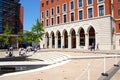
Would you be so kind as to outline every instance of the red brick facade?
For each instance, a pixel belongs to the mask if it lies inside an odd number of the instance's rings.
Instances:
[[[53,3],[51,2],[52,0],[42,0],[40,2],[40,14],[41,12],[40,19],[42,23],[43,21],[43,25],[46,26],[46,19],[48,19],[48,26],[51,26],[51,18],[50,13],[51,15],[51,10],[53,7],[54,11],[54,25],[57,25],[56,20],[57,15],[56,12],[56,7],[59,6],[60,6],[60,15],[59,13],[60,19],[60,24],[63,24],[63,4],[65,3],[67,6],[67,12],[65,13],[67,17],[66,20],[67,24],[68,23],[72,22],[70,20],[70,13],[73,12],[74,12],[74,21],[78,21],[79,20],[78,16],[79,18],[78,12],[79,10],[83,10],[83,20],[87,20],[88,18],[88,8],[91,8],[92,6],[93,12],[92,10],[93,14],[93,18],[92,16],[93,19],[98,17],[102,17],[100,16],[99,15],[99,11],[98,7],[101,5],[105,6],[104,7],[104,16],[111,16],[112,18],[112,14],[113,15],[113,19],[115,19],[115,29],[116,33],[120,33],[120,15],[118,14],[118,10],[120,10],[120,4],[119,0],[104,0],[101,2],[97,2],[100,0],[92,0],[92,4],[90,5],[88,5],[88,0],[82,0],[82,6],[80,9],[78,6],[78,1],[80,0],[53,0],[54,1]],[[70,11],[70,2],[73,1],[74,1],[74,10],[72,11]],[[48,18],[46,18],[46,12],[48,9]],[[44,13],[44,17],[42,20],[42,11]],[[113,10],[113,14],[112,13]]]

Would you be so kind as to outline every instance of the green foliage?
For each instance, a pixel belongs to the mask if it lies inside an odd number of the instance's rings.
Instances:
[[[44,31],[43,26],[39,21],[37,18],[36,22],[35,26],[34,24],[31,31],[27,31],[24,36],[24,40],[28,42],[30,45],[33,41],[33,43],[39,43],[40,41],[40,39],[41,41],[44,34]]]
[[[19,33],[18,31],[18,37],[17,39],[21,44],[24,40],[23,35],[23,31],[21,29]]]
[[[11,33],[10,27],[8,23],[5,25],[5,29],[3,33],[4,44],[6,45],[10,45]]]

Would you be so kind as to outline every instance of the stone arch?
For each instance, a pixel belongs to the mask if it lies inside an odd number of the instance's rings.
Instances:
[[[68,48],[68,33],[66,29],[64,29],[62,35],[63,33],[63,36],[64,42],[62,47],[64,48]]]
[[[89,36],[89,46],[92,46],[95,50],[96,39],[95,34],[95,30],[93,26],[90,26],[87,31]]]
[[[81,46],[85,46],[85,31],[81,26],[78,31],[79,41],[79,45]]]
[[[56,33],[57,39],[57,47],[60,48],[61,48],[61,34],[59,30],[58,29]]]
[[[49,33],[47,32],[45,33],[46,43],[46,47],[49,48]]]
[[[53,31],[52,31],[50,35],[51,35],[52,44],[52,48],[55,48],[55,35]]]
[[[72,28],[70,31],[71,39],[71,46],[72,48],[76,48],[76,33],[75,29]]]

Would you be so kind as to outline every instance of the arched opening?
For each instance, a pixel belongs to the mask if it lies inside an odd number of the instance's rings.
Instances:
[[[74,29],[72,29],[71,34],[71,44],[72,48],[76,48],[76,34]]]
[[[46,47],[49,48],[49,35],[50,34],[46,33]]]
[[[85,33],[83,28],[81,28],[79,33],[80,41],[79,45],[81,46],[85,46]]]
[[[58,42],[58,48],[61,48],[61,35],[59,31],[57,32]]]
[[[51,33],[52,43],[52,48],[55,48],[55,37],[54,32]]]
[[[62,47],[67,48],[68,48],[68,34],[66,30],[64,32],[64,46]]]
[[[89,30],[89,46],[93,46],[91,47],[95,48],[95,31],[93,27],[92,26]]]

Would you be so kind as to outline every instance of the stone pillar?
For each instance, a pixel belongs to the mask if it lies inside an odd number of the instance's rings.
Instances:
[[[52,48],[52,37],[49,37],[49,48]]]
[[[71,49],[71,35],[68,35],[68,49]]]
[[[63,48],[64,44],[64,36],[61,36],[61,48]]]
[[[89,45],[89,39],[88,34],[85,34],[85,49],[88,49]]]
[[[79,49],[80,48],[79,43],[80,45],[80,39],[78,33],[76,36],[76,49]]]
[[[58,38],[59,37],[55,36],[55,48],[58,48]]]

